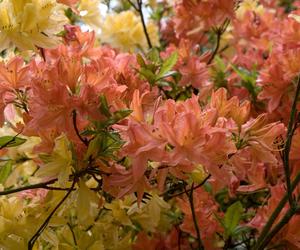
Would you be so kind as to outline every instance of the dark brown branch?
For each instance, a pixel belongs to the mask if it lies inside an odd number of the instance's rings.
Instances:
[[[74,179],[72,185],[66,194],[56,206],[49,215],[44,222],[33,236],[29,241],[28,244],[28,250],[32,250],[34,245],[36,241],[45,229],[50,221],[52,217],[55,213],[65,201],[71,193],[73,191],[76,181],[76,179]]]
[[[48,187],[48,185],[55,183],[57,180],[57,178],[50,180],[46,182],[42,183],[35,184],[22,187],[16,188],[17,189],[5,190],[0,192],[0,196],[5,195],[6,195],[23,191],[28,190],[37,189],[41,188],[44,189],[59,190],[63,190],[60,188],[52,187]]]
[[[75,234],[73,230],[73,226],[68,222],[67,224],[71,232],[72,236],[75,246],[78,246]]]
[[[72,115],[73,124],[74,128],[76,134],[80,140],[81,141],[82,141],[87,147],[89,143],[88,142],[86,139],[82,138],[82,136],[81,136],[77,126],[77,114],[75,110],[73,110]]]
[[[287,189],[289,201],[291,208],[294,204],[294,201],[292,192],[291,187],[290,173],[289,158],[290,151],[292,142],[292,138],[294,134],[295,128],[295,122],[297,114],[297,108],[296,108],[299,95],[300,91],[300,75],[298,78],[296,91],[295,94],[291,110],[290,117],[288,125],[287,137],[283,152],[283,162],[286,180]]]
[[[287,202],[288,200],[288,194],[286,193],[282,199],[281,199],[276,208],[271,215],[266,224],[261,232],[259,236],[256,244],[254,248],[255,249],[259,249],[260,246],[267,236],[271,229],[274,223]],[[291,184],[291,187],[292,191],[296,188],[300,181],[300,174],[299,172]]]
[[[297,207],[291,207],[286,213],[283,217],[273,229],[272,229],[270,233],[268,233],[263,241],[259,246],[257,249],[257,250],[261,250],[265,249],[266,245],[267,247],[268,245],[276,234],[285,226],[296,213],[300,212],[300,208],[299,206]]]
[[[137,10],[139,13],[143,28],[144,33],[148,44],[148,47],[151,49],[153,47],[150,39],[149,33],[148,33],[146,25],[145,20],[143,13],[142,6],[143,8],[143,4],[142,0],[137,0],[138,8],[138,10]]]
[[[200,250],[204,250],[204,247],[201,239],[199,226],[197,220],[195,211],[194,202],[193,194],[194,188],[194,183],[193,183],[189,192],[185,189],[185,192],[187,196],[189,201],[192,214],[193,221],[196,232],[196,237],[198,244],[198,249]]]
[[[127,0],[132,7],[138,12],[139,12],[138,6],[137,8],[136,6],[131,0]]]
[[[197,189],[204,185],[206,182],[211,176],[211,174],[208,174],[202,182],[197,185],[193,187],[193,190]],[[188,190],[177,193],[168,197],[168,199],[170,199],[181,195],[187,192],[185,191],[188,191],[189,192],[192,190],[190,189],[186,189]],[[169,190],[168,190],[165,194],[169,192]]]
[[[226,30],[230,22],[231,21],[227,18],[222,25],[222,26],[216,29],[215,30],[216,36],[217,34],[217,39],[215,49],[214,49],[212,54],[207,64],[211,64],[217,54],[219,50],[221,38],[223,34]]]

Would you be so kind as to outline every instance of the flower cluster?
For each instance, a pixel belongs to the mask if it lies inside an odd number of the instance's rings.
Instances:
[[[299,235],[300,131],[299,126],[300,64],[298,58],[300,54],[300,1],[252,0],[239,1],[229,0],[123,1],[101,2],[102,9],[107,9],[107,14],[101,17],[98,2],[93,0],[2,0],[0,7],[0,249],[7,249],[156,249],[258,249],[300,249]]]

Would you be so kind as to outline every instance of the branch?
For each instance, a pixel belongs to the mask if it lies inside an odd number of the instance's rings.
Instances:
[[[292,142],[292,138],[294,134],[295,129],[294,128],[295,121],[296,119],[297,109],[296,109],[298,98],[300,91],[300,75],[298,78],[296,91],[293,102],[291,110],[290,117],[288,125],[287,137],[283,152],[283,161],[285,174],[286,180],[287,189],[289,201],[291,207],[294,205],[294,201],[291,188],[290,171],[289,160],[289,156]]]
[[[216,32],[217,38],[216,46],[207,64],[211,64],[213,60],[217,54],[220,46],[221,37],[222,35],[226,30],[230,22],[230,21],[227,17],[221,27],[217,28],[215,32]]]
[[[203,181],[194,187],[193,186],[193,190],[197,189],[204,185],[206,182],[211,176],[211,174],[208,174]],[[190,189],[186,189],[188,190],[177,193],[168,197],[168,199],[170,199],[181,195],[187,192],[185,191],[188,191],[189,192],[192,190]],[[171,191],[169,189],[167,192],[162,195],[164,195],[169,192]]]
[[[77,126],[77,115],[76,110],[73,110],[72,114],[73,122],[74,129],[76,133],[76,134],[80,140],[81,141],[87,146],[89,145],[87,144],[89,144],[87,140],[81,137],[80,133]]]
[[[72,236],[75,246],[78,246],[75,234],[73,230],[73,226],[68,222],[67,224],[71,232]]]
[[[41,234],[45,229],[50,221],[52,217],[55,213],[60,207],[68,197],[70,195],[74,188],[76,181],[76,179],[74,179],[72,185],[66,194],[62,199],[56,206],[46,219],[43,224],[42,224],[38,230],[30,240],[29,239],[28,246],[28,250],[32,250],[35,243],[37,239],[38,239]]]
[[[136,6],[131,0],[127,0],[132,7],[138,12],[139,12],[138,6],[137,8]]]
[[[276,234],[285,226],[296,213],[300,211],[300,207],[298,206],[294,207],[291,207],[284,216],[279,222],[271,231],[265,238],[262,242],[257,248],[257,250],[263,250],[269,243]]]
[[[207,180],[209,180],[210,179],[212,175],[210,173],[202,180],[203,181],[194,187],[193,188],[194,190],[199,188],[205,184]],[[185,191],[181,192],[180,192],[173,195],[171,195],[166,199],[170,199],[181,195],[187,192]],[[162,194],[160,195],[164,196],[166,195],[171,191],[175,191],[178,189],[170,189],[168,190]],[[229,156],[228,154],[228,159],[229,159],[235,154],[230,154]],[[222,165],[220,165],[219,168],[220,169],[224,166]],[[189,191],[191,191],[191,189],[186,190]]]
[[[139,13],[141,20],[143,28],[144,33],[148,44],[148,46],[151,50],[152,46],[152,45],[149,34],[148,33],[143,13],[142,6],[143,5],[142,0],[137,0],[138,7],[137,10]],[[133,6],[135,6],[134,4]]]
[[[178,234],[178,241],[177,239],[178,250],[181,250],[181,242],[182,232],[179,227],[177,228]]]
[[[38,47],[38,49],[40,52],[40,56],[42,57],[43,61],[46,61],[45,53],[44,48],[40,47]]]
[[[194,225],[196,232],[198,245],[198,249],[200,250],[204,250],[204,248],[203,244],[201,240],[200,231],[197,221],[195,210],[194,203],[193,195],[194,187],[194,182],[191,187],[190,194],[185,188],[185,193],[187,194],[191,209]]]
[[[216,33],[217,37],[216,47],[215,48],[207,64],[211,64],[211,63],[215,57],[218,52],[220,44],[221,36],[222,35],[219,29],[218,29]]]
[[[269,219],[261,232],[254,249],[257,249],[267,236],[268,232],[271,230],[272,226],[282,210],[288,200],[288,195],[287,192],[278,204],[276,208],[271,215]],[[295,188],[296,188],[300,181],[300,173],[298,173],[291,185],[292,192]]]
[[[298,78],[296,91],[293,102],[289,121],[288,126],[287,137],[284,148],[282,158],[284,167],[287,189],[287,193],[281,200],[270,217],[263,229],[259,237],[255,246],[255,249],[261,249],[261,246],[265,244],[266,241],[269,242],[280,229],[279,226],[283,227],[281,222],[278,223],[270,233],[270,231],[275,221],[284,207],[287,201],[289,201],[290,209],[285,215],[281,221],[285,218],[286,219],[290,220],[289,215],[290,217],[290,210],[296,210],[297,206],[297,201],[294,200],[293,196],[293,192],[296,187],[300,181],[300,171],[296,176],[293,182],[291,184],[289,161],[289,155],[291,147],[293,135],[297,126],[297,120],[295,123],[297,111],[296,107],[297,105],[297,100],[299,96],[300,90],[300,75]]]
[[[16,188],[17,189],[5,190],[0,192],[0,196],[15,193],[22,191],[28,190],[41,188],[45,189],[56,190],[63,190],[60,188],[52,187],[48,187],[49,184],[52,184],[56,182],[57,180],[57,178],[50,180],[46,182],[42,183],[35,184],[22,187]]]

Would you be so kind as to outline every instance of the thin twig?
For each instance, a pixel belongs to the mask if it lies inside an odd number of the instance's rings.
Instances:
[[[68,222],[67,224],[71,232],[72,236],[75,246],[79,245],[77,243],[77,242],[75,234],[73,230],[73,226]]]
[[[297,108],[296,108],[299,95],[300,91],[300,75],[298,78],[296,91],[295,94],[291,110],[290,117],[288,125],[287,137],[283,152],[283,161],[284,169],[286,180],[287,189],[290,206],[294,206],[294,201],[292,192],[291,187],[290,173],[289,158],[290,151],[292,142],[292,138],[294,134],[295,129],[294,128],[297,112]]]
[[[80,140],[81,141],[82,141],[87,147],[89,143],[88,142],[86,139],[82,138],[82,136],[81,136],[77,126],[77,114],[75,110],[74,109],[72,113],[73,123],[74,129],[76,133],[76,134]]]
[[[54,179],[53,179],[43,183],[41,183],[25,186],[14,189],[1,191],[0,194],[0,196],[5,195],[6,195],[23,191],[28,190],[43,188],[41,189],[47,189],[58,190],[57,188],[53,187],[48,187],[49,184],[52,184],[56,182],[57,180],[57,178],[56,178]],[[59,190],[61,190],[60,187]]]
[[[285,226],[296,213],[300,211],[300,207],[299,206],[297,207],[291,207],[284,216],[279,222],[271,231],[265,238],[262,242],[258,247],[257,250],[261,250],[265,249],[265,248],[277,233]]]
[[[274,233],[274,229],[270,232],[272,226],[277,218],[284,207],[287,201],[289,201],[290,209],[296,209],[297,204],[293,197],[293,191],[296,187],[300,181],[300,173],[297,174],[293,182],[291,183],[290,175],[289,156],[290,151],[292,142],[292,138],[294,134],[297,121],[295,123],[297,110],[296,107],[298,98],[300,91],[300,75],[298,78],[296,91],[293,102],[291,110],[290,118],[288,126],[287,137],[284,148],[282,158],[284,167],[287,189],[287,193],[281,200],[271,215],[258,238],[257,242],[254,249],[260,249],[261,245],[265,244],[264,242],[269,238],[271,233]],[[282,225],[278,223],[275,227]]]
[[[194,186],[193,190],[194,188],[194,190],[199,188],[205,184],[207,180],[211,177],[211,174],[208,174],[202,182],[195,186]],[[181,195],[187,192],[183,191],[178,193],[177,193],[168,197],[170,199]],[[187,189],[186,191],[190,192],[191,190],[192,189]],[[162,195],[164,195],[170,191],[169,189],[167,192]]]
[[[94,220],[94,223],[89,226],[88,227],[88,228],[84,230],[86,232],[90,230],[94,227],[96,221],[97,223],[98,220],[101,216],[104,211],[107,210],[107,209],[103,207],[104,208],[102,208],[99,210],[97,215]]]
[[[43,61],[46,61],[45,53],[44,48],[38,47],[38,48],[40,52],[41,58],[42,56]]]
[[[182,232],[179,227],[177,228],[178,232],[178,241],[177,242],[178,246],[178,250],[181,250],[181,242]]]
[[[260,234],[255,247],[254,249],[258,249],[258,248],[262,242],[263,242],[267,235],[270,231],[275,221],[284,207],[288,200],[288,194],[286,193],[282,199],[281,199],[276,208],[271,215],[263,229]],[[300,181],[300,173],[298,173],[291,185],[292,192],[295,188],[296,188]]]
[[[192,185],[189,194],[188,192],[185,188],[185,191],[189,201],[192,214],[192,216],[196,233],[198,245],[198,249],[200,250],[204,249],[200,234],[200,230],[198,224],[195,211],[194,202],[193,194],[194,188],[194,182]]]
[[[131,0],[127,0],[132,7],[138,12],[139,12],[138,6],[137,8],[136,6]]]
[[[217,40],[215,48],[213,51],[213,52],[207,64],[211,64],[211,63],[215,57],[218,52],[220,44],[221,36],[222,35],[219,29],[216,31],[217,39]]]
[[[230,22],[230,21],[227,17],[224,22],[221,27],[220,27],[215,30],[217,37],[217,39],[215,49],[214,49],[212,54],[207,64],[211,64],[218,52],[220,45],[221,38],[223,34],[226,30]]]
[[[143,13],[143,9],[142,8],[143,4],[142,0],[137,0],[138,8],[137,12],[138,11],[140,16],[143,28],[144,33],[148,44],[148,46],[151,50],[152,46],[152,45],[149,34],[148,33],[144,17]]]
[[[72,185],[66,194],[56,206],[46,219],[44,222],[33,236],[29,241],[28,244],[28,250],[32,250],[34,245],[36,241],[39,237],[41,234],[45,229],[50,221],[52,217],[55,213],[60,207],[68,197],[71,193],[72,192],[76,182],[76,178],[74,178]]]

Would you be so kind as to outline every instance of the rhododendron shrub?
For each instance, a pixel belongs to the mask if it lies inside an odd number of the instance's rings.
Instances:
[[[2,0],[0,4],[0,238],[0,248],[9,250],[20,249],[134,249],[211,249],[300,249],[300,130],[299,126],[300,62],[300,1],[260,0],[236,0],[112,1],[80,0]]]

